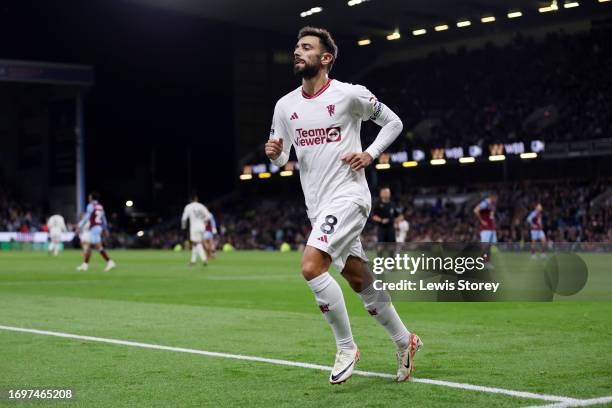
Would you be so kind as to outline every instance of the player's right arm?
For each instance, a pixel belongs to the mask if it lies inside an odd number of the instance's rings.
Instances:
[[[275,107],[269,139],[265,145],[265,153],[274,165],[281,167],[285,165],[289,159],[289,157],[291,146],[291,141],[287,130],[288,128],[281,110],[278,101]]]
[[[182,229],[186,229],[187,221],[189,217],[189,215],[188,206],[186,206],[182,215],[181,220],[181,227]]]
[[[532,211],[527,218],[527,223],[531,226],[535,225],[534,224],[534,219],[536,218],[537,214],[535,211]]]
[[[479,204],[474,207],[473,212],[482,224],[483,221],[482,218],[480,214],[480,204]]]
[[[80,222],[78,226],[78,230],[83,229],[86,224],[90,219],[91,216],[93,212],[94,207],[92,203],[89,203],[86,208],[86,212],[84,216]]]
[[[478,219],[481,225],[485,225],[485,222],[481,215],[481,210],[483,203],[480,203],[476,205],[473,211],[474,213]]]

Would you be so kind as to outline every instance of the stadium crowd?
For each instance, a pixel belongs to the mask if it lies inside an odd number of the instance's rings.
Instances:
[[[355,81],[366,86],[402,119],[404,126],[403,132],[387,151],[392,151],[478,145],[485,150],[490,143],[528,142],[541,139],[546,142],[567,142],[611,137],[612,131],[612,76],[608,74],[612,68],[612,27],[577,34],[551,33],[541,40],[519,34],[508,44],[501,46],[489,43],[482,47],[472,49],[460,48],[455,52],[439,49],[420,59],[399,62],[373,70]],[[362,132],[363,144],[368,145],[376,138],[379,127],[370,122],[364,122]],[[250,155],[249,163],[267,163],[262,148]]]
[[[496,46],[489,44],[482,48],[470,50],[462,49],[452,54],[442,50],[430,54],[424,59],[397,63],[374,71],[361,80],[383,101],[397,113],[404,122],[405,137],[399,137],[394,147],[398,150],[414,147],[445,147],[538,139],[549,141],[571,141],[601,138],[612,133],[612,77],[608,74],[612,63],[612,48],[607,46],[612,38],[612,29],[607,29],[578,34],[549,34],[543,42],[519,35],[508,45]],[[367,136],[372,140],[376,134],[376,126],[367,126]]]
[[[529,228],[525,219],[536,203],[540,203],[544,206],[543,227],[549,240],[555,242],[612,242],[612,207],[603,203],[592,205],[594,199],[611,188],[612,180],[603,179],[596,181],[576,181],[522,182],[491,185],[481,184],[462,189],[455,187],[410,187],[399,184],[394,186],[393,203],[411,224],[406,241],[419,242],[451,242],[478,241],[479,225],[472,211],[476,203],[487,195],[487,191],[495,191],[498,195],[496,214],[498,241],[503,242],[521,242],[529,240]],[[237,249],[278,249],[283,242],[288,242],[294,249],[302,248],[310,233],[310,225],[302,198],[289,198],[281,200],[275,199],[259,199],[254,206],[252,201],[238,200],[224,205],[220,211],[213,207],[219,230],[219,245],[228,243]],[[162,226],[148,229],[144,237],[127,234],[119,219],[111,214],[110,221],[111,233],[107,241],[108,247],[171,248],[185,243],[188,234],[178,228],[178,222],[172,222],[173,217],[168,217]],[[6,189],[0,189],[0,231],[38,232],[46,230],[46,216],[34,207],[18,202]],[[367,245],[376,242],[376,226],[370,221],[364,230],[363,239]],[[472,198],[457,205],[449,196],[463,196]],[[69,224],[69,228],[74,229],[74,224]]]
[[[453,194],[472,194],[478,201],[468,201],[459,206],[448,200],[449,188],[412,188],[395,195],[395,204],[405,216],[410,225],[407,241],[420,242],[477,242],[479,238],[479,225],[472,211],[477,202],[486,196],[486,191],[496,191],[499,195],[496,216],[499,242],[520,242],[529,240],[529,228],[525,219],[538,201],[544,206],[544,229],[549,239],[554,242],[612,242],[612,208],[604,205],[592,207],[590,203],[610,186],[611,182],[552,182],[546,183],[516,183],[491,186],[481,185],[462,190],[453,189]],[[236,248],[277,249],[282,242],[287,242],[297,249],[303,246],[310,232],[310,226],[301,200],[293,201],[262,201],[258,207],[246,210],[220,214],[219,219],[224,231],[220,242],[229,242]],[[364,231],[364,243],[373,243],[376,239],[374,222],[369,222]],[[434,203],[415,204],[417,197],[435,197]]]
[[[0,231],[11,232],[39,232],[45,223],[45,219],[42,215],[42,210],[16,199],[9,189],[0,185]]]

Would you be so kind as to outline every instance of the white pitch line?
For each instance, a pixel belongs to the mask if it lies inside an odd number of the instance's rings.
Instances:
[[[261,357],[226,353],[160,345],[129,341],[87,336],[58,332],[0,325],[0,330],[19,332],[66,338],[143,348],[179,352],[239,360],[260,362],[272,364],[330,371],[331,367],[322,365]],[[511,390],[507,389],[482,386],[431,379],[417,378],[411,378],[412,382],[422,383],[496,394],[508,395],[513,397],[535,399],[567,404],[578,403],[592,400],[581,400],[567,397]],[[355,370],[354,374],[370,377],[377,377],[391,379],[395,379],[395,376],[387,373],[374,372]],[[580,405],[566,405],[568,407]],[[558,405],[549,405],[556,408]]]
[[[563,402],[547,405],[531,406],[526,408],[564,408],[577,407],[597,405],[612,402],[612,396],[603,397],[583,400],[580,400]]]

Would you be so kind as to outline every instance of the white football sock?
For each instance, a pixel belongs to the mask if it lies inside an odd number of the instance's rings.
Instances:
[[[335,337],[338,349],[352,349],[355,347],[345,303],[341,289],[338,283],[331,276],[327,271],[319,276],[307,282],[314,294],[317,303],[331,327]]]
[[[57,256],[59,253],[60,248],[60,244],[58,243],[56,243],[54,247],[54,254]]]
[[[371,315],[375,318],[377,322],[383,326],[398,347],[407,347],[410,333],[401,320],[388,294],[384,291],[378,291],[371,285],[359,294],[362,299],[365,307]]]
[[[49,253],[53,252],[54,243],[52,242],[50,242],[48,248]]]
[[[193,244],[192,245],[192,250],[191,259],[191,263],[195,263],[196,262],[197,254],[197,246]]]
[[[206,262],[207,260],[206,254],[203,247],[202,243],[198,243],[200,244],[197,244],[196,248],[202,262]]]

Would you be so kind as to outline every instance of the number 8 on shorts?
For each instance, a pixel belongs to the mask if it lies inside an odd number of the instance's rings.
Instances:
[[[329,215],[325,216],[325,221],[321,226],[321,231],[325,234],[331,234],[333,233],[335,229],[335,225],[336,225],[338,221],[336,217],[332,215]]]

